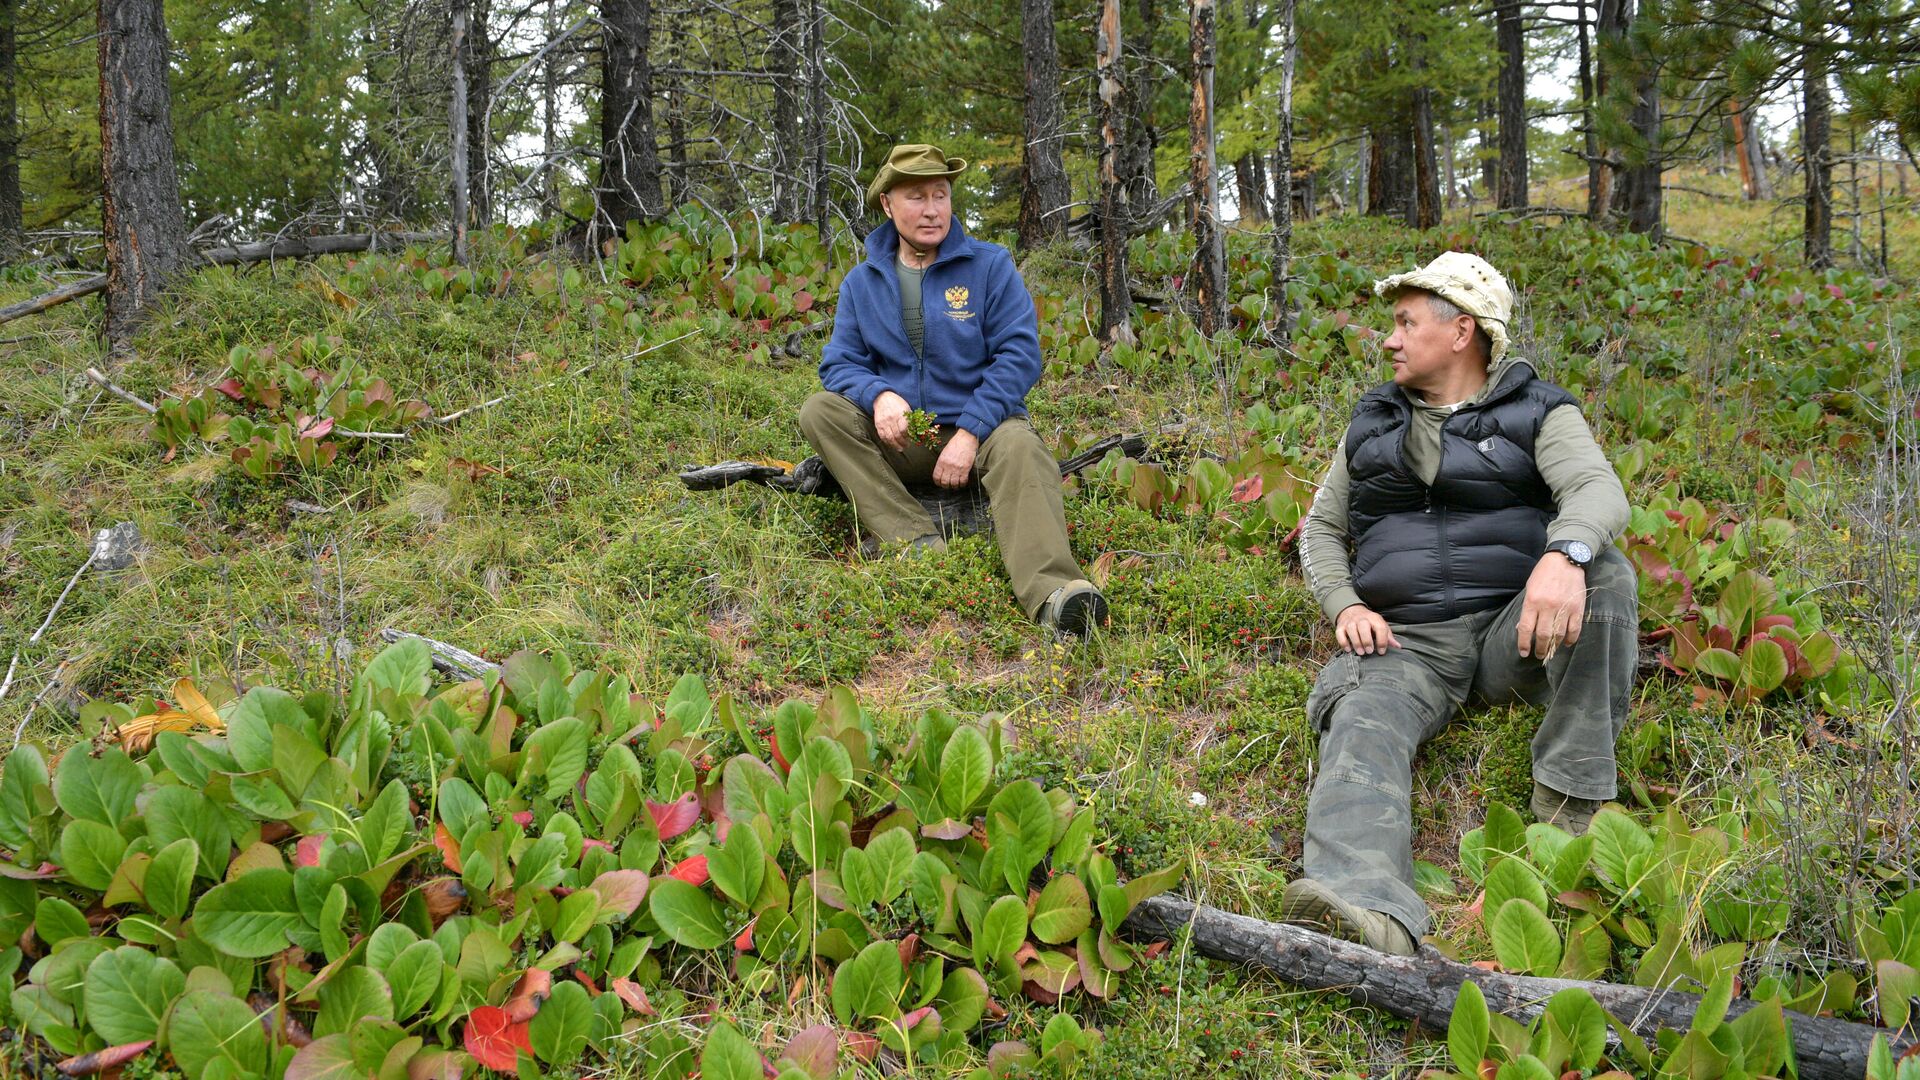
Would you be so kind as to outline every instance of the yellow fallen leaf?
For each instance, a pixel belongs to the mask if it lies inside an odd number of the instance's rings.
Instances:
[[[183,707],[177,709],[163,704],[156,712],[137,717],[116,729],[112,739],[135,753],[150,749],[159,734],[166,731],[186,732],[198,726],[217,731],[224,730],[224,723],[209,703],[189,679],[181,678],[174,686],[174,695]]]

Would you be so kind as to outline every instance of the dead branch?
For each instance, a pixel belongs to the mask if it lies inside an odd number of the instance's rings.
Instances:
[[[207,265],[237,265],[265,261],[367,251],[383,240],[402,243],[425,242],[443,238],[436,234],[420,233],[366,233],[294,238],[209,248],[199,253]],[[35,314],[67,302],[104,291],[107,284],[107,275],[99,274],[0,309],[0,324]]]
[[[1356,1000],[1415,1021],[1435,1032],[1445,1032],[1460,985],[1470,979],[1482,989],[1489,1008],[1525,1023],[1539,1016],[1554,993],[1571,988],[1583,989],[1640,1036],[1650,1039],[1660,1029],[1687,1031],[1700,998],[1697,994],[1616,984],[1532,977],[1480,970],[1448,960],[1429,947],[1413,957],[1390,956],[1298,927],[1241,916],[1170,895],[1145,899],[1126,921],[1127,931],[1140,937],[1169,938],[1190,928],[1193,947],[1204,956],[1262,968],[1291,983],[1315,989],[1336,990]],[[1868,1054],[1875,1035],[1886,1035],[1896,1058],[1915,1043],[1914,1036],[1829,1018],[1786,1013],[1802,1080],[1853,1080],[1865,1074]],[[1756,1007],[1752,1001],[1736,998],[1728,1013],[1738,1015]]]
[[[384,628],[379,635],[382,640],[390,643],[408,639],[415,639],[425,642],[431,652],[433,668],[445,674],[463,680],[479,679],[499,670],[499,666],[463,649],[433,639],[392,628]]]

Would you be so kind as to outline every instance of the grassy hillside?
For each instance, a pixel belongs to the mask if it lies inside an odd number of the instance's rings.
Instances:
[[[601,271],[555,265],[532,233],[496,234],[458,274],[437,251],[201,273],[181,285],[114,378],[138,397],[243,407],[209,388],[232,376],[243,397],[276,383],[279,360],[447,413],[511,394],[448,425],[412,424],[404,441],[327,437],[338,457],[312,469],[285,458],[260,477],[233,461],[234,428],[212,443],[180,427],[169,449],[146,416],[81,377],[100,357],[95,306],[77,303],[11,328],[0,392],[0,653],[23,655],[0,721],[55,749],[191,680],[217,706],[255,685],[342,692],[393,626],[499,658],[529,648],[622,673],[657,700],[689,672],[752,710],[850,685],[880,732],[903,742],[927,709],[1005,714],[1019,734],[998,775],[1043,777],[1089,807],[1125,875],[1182,861],[1195,899],[1267,917],[1297,864],[1315,746],[1302,706],[1331,637],[1298,573],[1289,534],[1358,394],[1384,376],[1371,278],[1461,246],[1486,254],[1525,294],[1519,347],[1579,396],[1630,488],[1649,646],[1621,756],[1624,802],[1644,822],[1665,811],[1722,827],[1713,879],[1769,913],[1758,935],[1686,913],[1681,948],[1740,941],[1744,986],[1773,976],[1790,998],[1834,971],[1867,972],[1839,917],[1851,901],[1875,911],[1901,893],[1916,856],[1909,767],[1915,725],[1884,700],[1914,686],[1913,479],[1875,469],[1877,447],[1920,422],[1907,347],[1920,306],[1906,284],[1786,268],[1772,256],[1646,245],[1569,225],[1462,226],[1426,234],[1344,217],[1312,222],[1297,232],[1301,329],[1291,349],[1274,351],[1257,325],[1266,286],[1264,235],[1233,237],[1237,334],[1209,346],[1179,316],[1140,310],[1141,346],[1099,356],[1087,254],[1045,251],[1022,262],[1041,309],[1049,372],[1030,400],[1036,425],[1062,455],[1103,435],[1184,424],[1157,449],[1166,476],[1113,461],[1073,483],[1066,504],[1076,554],[1106,581],[1114,625],[1088,643],[1053,643],[1014,607],[990,538],[968,538],[927,559],[861,561],[845,505],[749,486],[692,494],[674,478],[679,466],[733,459],[792,462],[807,454],[794,414],[815,380],[820,334],[784,356],[786,333],[827,312],[839,271],[807,236],[736,243],[710,221],[649,233]],[[1231,971],[1177,949],[1127,974],[1113,1000],[1064,1003],[1107,1036],[1090,1076],[1268,1076],[1445,1064],[1447,1049],[1346,1001]],[[1489,804],[1526,805],[1532,708],[1474,708],[1418,761],[1414,812],[1442,949],[1490,959],[1478,884]],[[146,545],[132,569],[83,575],[43,641],[27,641],[104,526],[134,521]],[[1176,239],[1136,243],[1141,288],[1167,294],[1185,259]],[[1624,928],[1595,973],[1632,979],[1653,941]],[[787,1026],[815,1011],[734,989],[725,1008]],[[1013,1000],[1002,1038],[1038,1039],[1052,1008]],[[1642,897],[1611,913],[1659,930],[1659,905]],[[1875,1020],[1869,973],[1839,1012]],[[1773,614],[1792,630],[1756,646]],[[1724,645],[1734,667],[1692,654]],[[16,281],[0,301],[44,286]],[[1573,934],[1578,912],[1550,911]]]

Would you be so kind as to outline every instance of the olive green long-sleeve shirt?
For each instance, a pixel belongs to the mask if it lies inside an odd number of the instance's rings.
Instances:
[[[1545,418],[1535,441],[1535,462],[1559,509],[1548,525],[1548,541],[1581,540],[1597,552],[1621,535],[1631,511],[1618,476],[1597,443],[1577,405],[1555,407]],[[1350,536],[1348,530],[1349,483],[1343,439],[1324,478],[1302,530],[1301,557],[1307,581],[1327,617],[1333,621],[1344,608],[1363,602],[1352,584]],[[1515,357],[1507,357],[1490,372],[1486,388],[1469,401],[1449,406],[1432,406],[1409,394],[1414,409],[1405,444],[1406,464],[1424,483],[1431,484],[1439,467],[1442,422],[1456,410],[1477,403],[1498,384]]]

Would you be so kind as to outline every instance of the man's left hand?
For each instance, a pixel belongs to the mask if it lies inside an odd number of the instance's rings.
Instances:
[[[953,489],[964,487],[968,483],[979,444],[978,437],[963,429],[955,432],[941,453],[935,465],[932,478],[939,487]]]
[[[1542,558],[1530,576],[1525,589],[1523,606],[1517,628],[1518,650],[1521,657],[1538,656],[1543,662],[1549,660],[1561,645],[1572,645],[1579,639],[1584,613],[1587,583],[1585,572],[1558,552],[1550,552]]]

